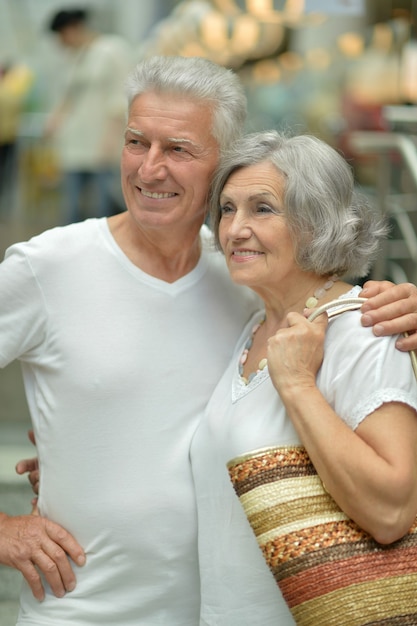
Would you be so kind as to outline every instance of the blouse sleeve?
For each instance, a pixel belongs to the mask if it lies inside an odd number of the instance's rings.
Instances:
[[[363,419],[386,402],[402,402],[417,410],[417,384],[409,353],[401,352],[395,348],[395,342],[398,336],[386,337],[375,337],[371,329],[362,327],[360,320],[360,314],[356,311],[344,313],[330,321],[325,343],[325,355],[317,380],[320,389],[338,414],[352,429],[356,429]]]

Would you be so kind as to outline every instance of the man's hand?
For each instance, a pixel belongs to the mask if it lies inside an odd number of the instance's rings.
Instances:
[[[396,347],[403,351],[417,350],[417,287],[411,283],[404,283],[396,285],[388,281],[367,281],[359,296],[369,298],[361,307],[362,315],[361,321],[364,326],[372,326],[375,336],[381,336],[399,334],[407,332],[409,336],[399,338],[396,343]]]
[[[10,517],[0,512],[0,563],[14,568],[20,571],[28,583],[35,598],[40,601],[44,599],[45,594],[40,575],[41,571],[56,597],[61,597],[75,588],[76,580],[69,557],[79,566],[85,565],[85,555],[83,550],[70,533],[57,524],[37,515],[27,515]]]

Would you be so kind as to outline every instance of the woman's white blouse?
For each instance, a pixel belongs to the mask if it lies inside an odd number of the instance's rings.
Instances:
[[[271,382],[267,368],[257,375],[249,385],[242,383],[238,373],[238,360],[254,323],[263,317],[263,312],[259,312],[251,320],[244,331],[228,368],[215,390],[203,419],[194,436],[191,449],[191,459],[197,497],[200,574],[202,595],[201,626],[292,626],[294,621],[266,564],[229,479],[225,463],[234,457],[263,446],[300,443],[298,437]],[[407,404],[417,410],[417,386],[409,354],[399,352],[395,347],[396,337],[375,338],[371,329],[361,327],[359,311],[351,311],[330,320],[325,342],[325,357],[317,379],[320,390],[344,421],[353,429],[369,414],[386,402],[397,401]],[[361,288],[356,286],[346,296],[356,296]]]

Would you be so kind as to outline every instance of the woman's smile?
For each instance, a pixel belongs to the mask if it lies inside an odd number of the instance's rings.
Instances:
[[[242,249],[238,250],[234,250],[232,253],[232,257],[237,257],[245,260],[251,257],[256,256],[263,255],[264,253],[259,251],[247,249]]]

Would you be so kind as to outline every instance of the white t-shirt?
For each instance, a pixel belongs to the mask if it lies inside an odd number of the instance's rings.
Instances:
[[[230,283],[223,257],[211,248],[206,228],[202,228],[203,252],[195,269],[172,285],[148,275],[132,264],[114,241],[105,219],[90,219],[82,223],[53,229],[27,242],[10,247],[0,268],[0,367],[19,357],[22,364],[25,388],[37,442],[41,474],[39,505],[41,514],[65,526],[86,550],[87,562],[83,568],[75,568],[78,583],[76,589],[59,600],[47,588],[46,599],[40,604],[24,583],[18,624],[27,626],[155,626],[197,626],[199,615],[199,582],[195,499],[189,459],[190,441],[211,394],[229,360],[241,330],[256,308],[252,294]]]
[[[201,626],[293,626],[294,622],[263,556],[230,481],[225,464],[234,457],[264,446],[301,443],[270,379],[267,367],[263,370],[246,386],[238,376],[238,361],[254,323],[264,316],[264,312],[258,312],[243,332],[229,366],[214,392],[192,442],[191,451],[192,468],[197,496],[199,553],[202,601]],[[376,338],[370,329],[360,326],[360,312],[352,311],[331,319],[326,335],[324,360],[317,379],[319,389],[341,417],[354,429],[369,414],[385,402],[398,401],[417,409],[417,385],[411,364],[410,356],[395,349],[395,337]],[[358,286],[346,295],[356,296],[360,290]]]

